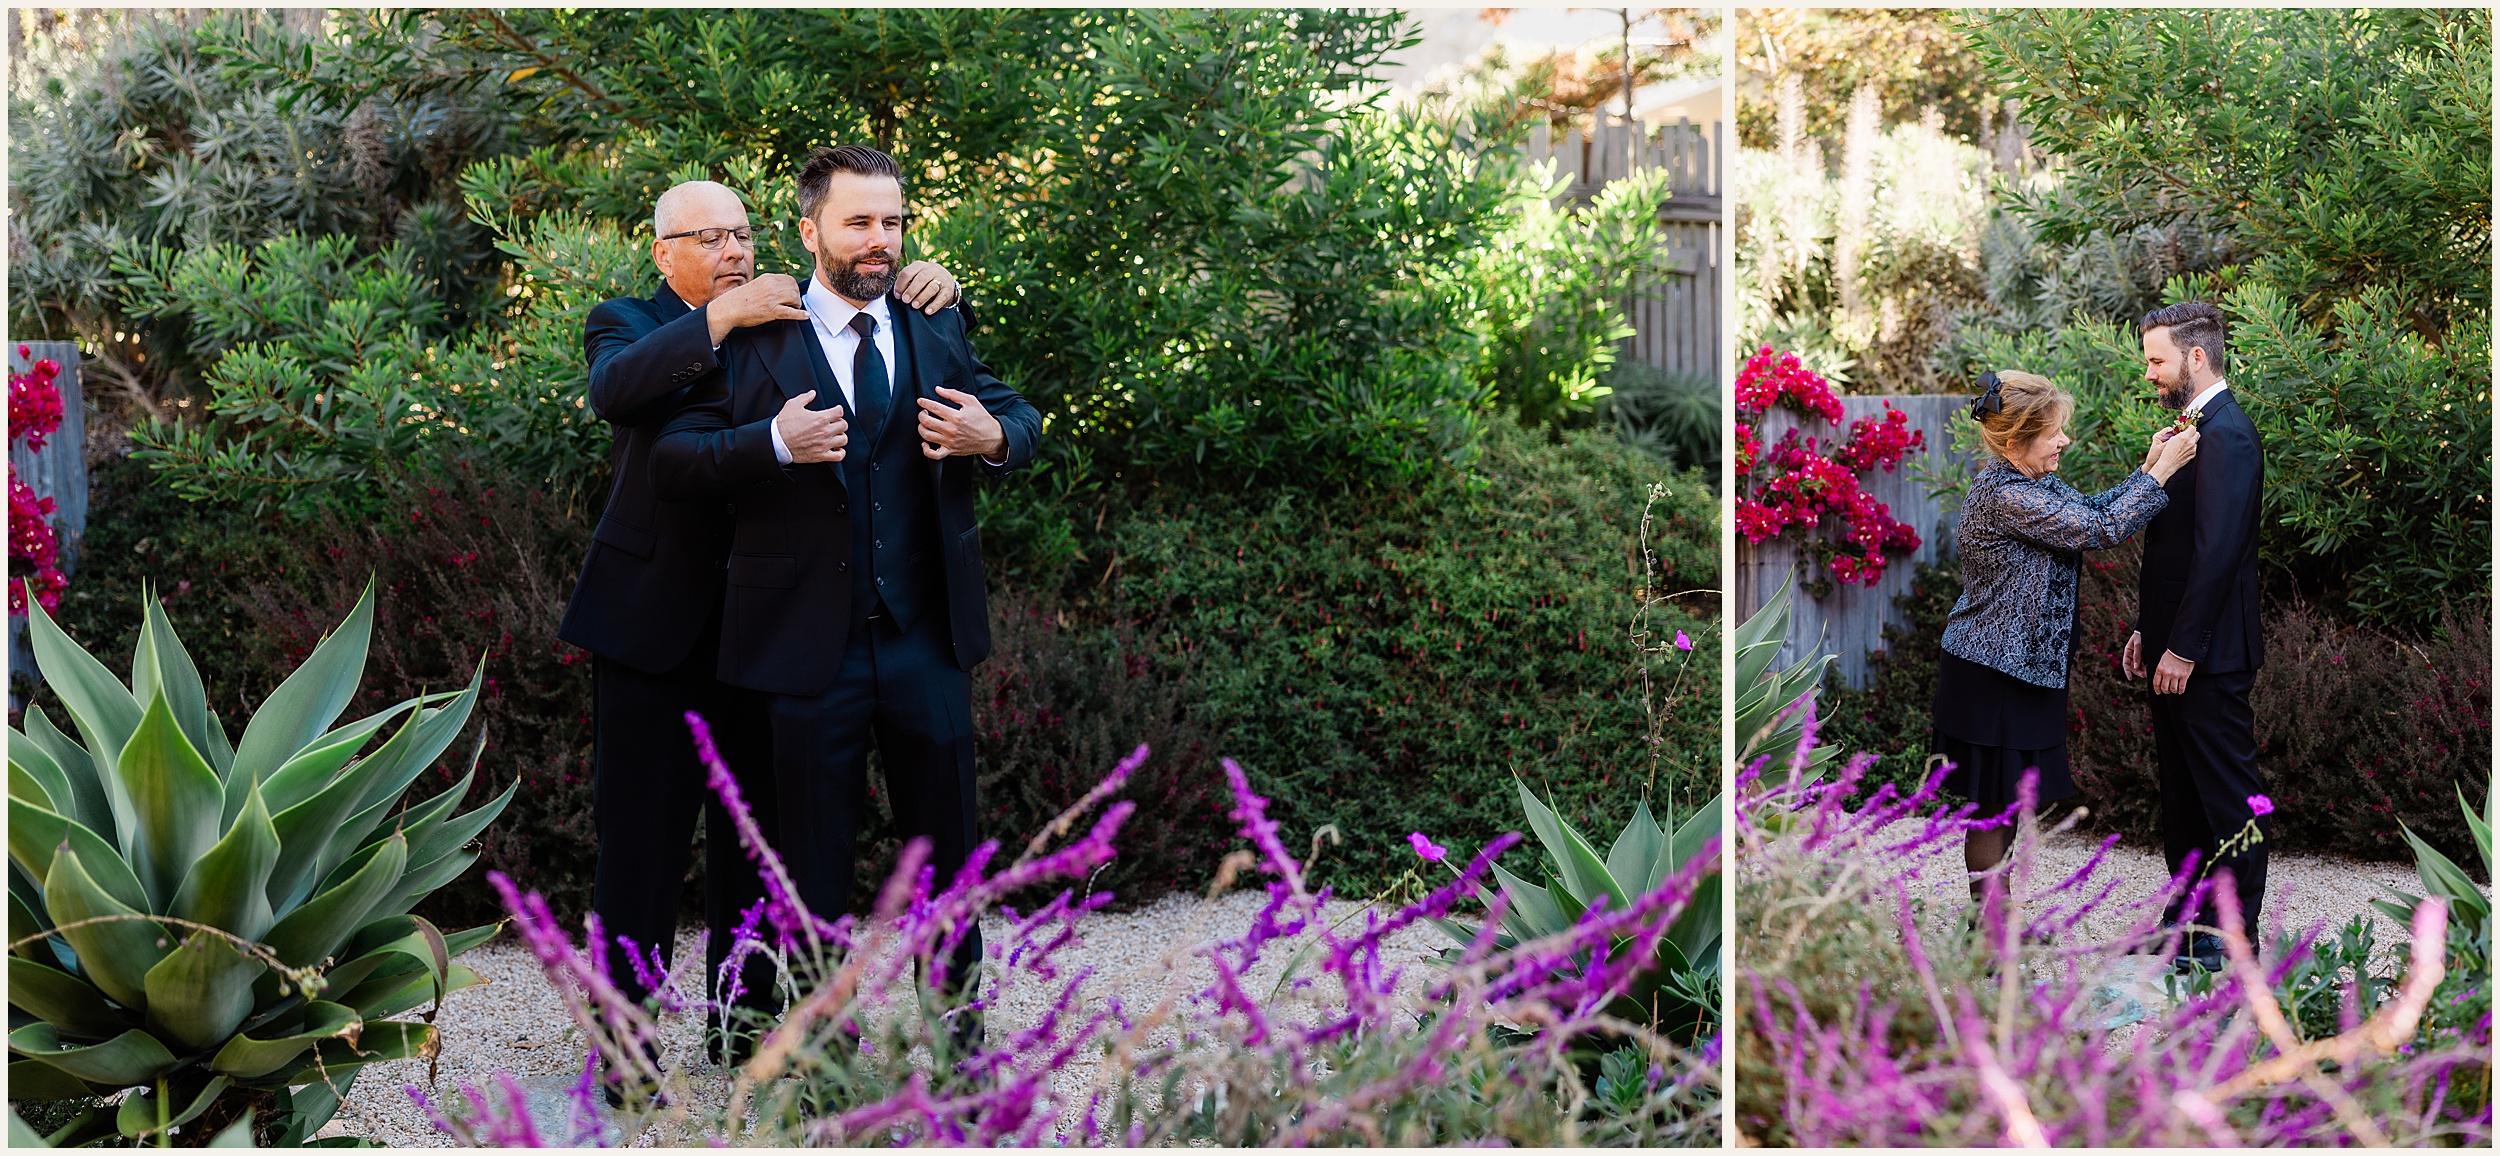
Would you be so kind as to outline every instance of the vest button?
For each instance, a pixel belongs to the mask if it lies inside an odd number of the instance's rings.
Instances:
[[[882,512],[883,508],[881,502],[877,503],[872,503],[872,512]]]
[[[838,503],[836,509],[836,514],[847,514],[847,502],[843,503]]]
[[[873,544],[874,548],[880,550],[883,548],[883,544],[881,540],[875,540]]]
[[[847,561],[837,561],[837,571],[846,573],[848,569]]]

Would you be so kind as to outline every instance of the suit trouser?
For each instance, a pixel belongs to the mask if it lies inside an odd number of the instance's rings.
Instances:
[[[2268,844],[2261,841],[2222,860],[2213,859],[2219,843],[2233,838],[2253,819],[2261,831],[2270,835],[2271,819],[2256,817],[2248,799],[2265,793],[2249,699],[2256,672],[2192,673],[2181,695],[2150,695],[2157,759],[2166,861],[2174,877],[2192,851],[2201,863],[2200,877],[2226,867],[2234,876],[2243,925],[2255,940],[2265,891]],[[2219,926],[2219,906],[2208,899],[2200,921]],[[2175,921],[2185,897],[2173,900],[2166,915]]]
[[[761,878],[746,856],[725,808],[711,790],[683,715],[690,709],[705,717],[748,805],[769,835],[776,811],[764,695],[719,683],[714,676],[719,637],[716,617],[684,663],[657,676],[594,655],[594,815],[599,843],[592,904],[609,936],[631,938],[647,960],[656,945],[664,961],[672,957],[679,901],[697,815],[706,817],[704,908],[709,933],[704,991],[717,1003],[721,969],[742,912],[764,897]],[[770,958],[756,953],[740,968],[738,1005],[768,1011],[779,1008]],[[610,972],[621,990],[634,999],[647,994],[629,963],[612,954]]]
[[[926,613],[905,630],[883,615],[852,631],[834,686],[817,696],[772,695],[770,709],[775,771],[783,807],[779,846],[805,904],[828,920],[850,909],[856,878],[857,832],[868,803],[865,763],[871,740],[880,753],[896,827],[903,839],[930,838],[935,891],[948,887],[976,842],[974,745],[967,674],[955,666],[945,614]],[[981,958],[981,936],[975,926],[955,953],[949,967],[949,990],[962,990]]]

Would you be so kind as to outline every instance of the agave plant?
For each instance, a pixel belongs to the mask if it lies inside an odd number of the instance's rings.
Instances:
[[[2492,933],[2492,900],[2461,866],[2405,826],[2403,832],[2417,855],[2417,874],[2427,894],[2447,901],[2449,913],[2449,967],[2489,976]],[[2476,811],[2458,787],[2458,801],[2481,861],[2486,881],[2492,878],[2492,823]],[[2381,884],[2396,900],[2373,900],[2373,906],[2401,924],[2409,921],[2424,898]]]
[[[482,980],[450,959],[493,934],[492,926],[446,936],[410,908],[475,861],[467,846],[513,793],[455,817],[477,767],[436,798],[403,808],[400,798],[463,730],[479,689],[421,695],[354,723],[333,727],[360,682],[373,622],[370,586],[348,617],[264,703],[231,745],[192,661],[149,593],[127,687],[34,605],[27,628],[39,670],[68,713],[66,732],[36,706],[8,737],[10,1098],[15,1101],[87,1100],[134,1088],[113,1107],[92,1104],[46,1138],[51,1144],[163,1140],[177,1127],[221,1128],[257,1112],[263,1138],[301,1145],[330,1117],[361,1065],[434,1053],[433,1026],[386,1020]]]
[[[1758,611],[1739,626],[1734,641],[1736,699],[1734,720],[1740,767],[1767,753],[1794,751],[1806,722],[1802,711],[1791,712],[1786,709],[1816,691],[1835,656],[1819,652],[1781,671],[1775,664],[1787,634],[1794,586],[1792,575]],[[1838,748],[1827,745],[1806,752],[1806,769],[1811,773],[1832,760]]]
[[[1670,879],[1696,856],[1708,851],[1719,830],[1720,800],[1714,795],[1671,831],[1657,821],[1644,800],[1604,856],[1593,843],[1522,783],[1516,784],[1524,813],[1546,854],[1543,885],[1528,882],[1494,864],[1491,869],[1508,901],[1494,945],[1501,950],[1571,930],[1593,904],[1618,909]],[[1618,1018],[1648,1025],[1682,1043],[1691,1044],[1717,1012],[1720,960],[1721,888],[1707,880],[1656,948],[1657,958],[1607,1010]],[[1435,919],[1439,928],[1463,945],[1474,941],[1478,928],[1460,922]],[[1464,950],[1455,947],[1444,954],[1455,960]]]

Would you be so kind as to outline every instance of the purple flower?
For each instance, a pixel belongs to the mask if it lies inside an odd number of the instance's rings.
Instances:
[[[1677,649],[1683,651],[1689,651],[1693,649],[1693,643],[1685,631],[1679,630],[1675,633],[1674,644]]]
[[[2271,814],[2275,808],[2271,800],[2268,796],[2260,794],[2247,797],[2247,803],[2255,816],[2263,816]]]
[[[1448,850],[1431,842],[1429,838],[1420,832],[1412,832],[1408,837],[1408,841],[1418,856],[1429,862],[1440,862],[1444,860]]]

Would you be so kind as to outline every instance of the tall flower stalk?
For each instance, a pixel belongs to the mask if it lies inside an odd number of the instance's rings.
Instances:
[[[984,844],[942,889],[927,866],[925,841],[908,845],[869,919],[821,916],[797,897],[696,717],[688,716],[699,751],[767,890],[732,955],[766,950],[786,965],[792,1002],[731,1080],[726,1112],[697,1113],[689,1071],[661,1073],[662,1096],[632,1103],[622,1129],[571,1127],[576,1143],[627,1143],[657,1122],[665,1143],[1013,1145],[1578,1143],[1717,1145],[1717,1037],[1691,1050],[1605,1009],[1632,986],[1675,920],[1717,870],[1716,844],[1646,893],[1589,909],[1563,931],[1501,950],[1488,931],[1455,960],[1411,971],[1387,957],[1390,936],[1494,896],[1488,926],[1499,925],[1502,897],[1482,883],[1516,834],[1494,841],[1434,892],[1393,912],[1375,907],[1335,920],[1240,766],[1224,761],[1239,833],[1249,846],[1226,857],[1189,934],[1167,954],[1164,990],[1148,1004],[1097,994],[1094,972],[1065,960],[1110,896],[1074,888],[1109,859],[1135,804],[1109,800],[1150,753],[1143,745],[994,873],[998,844]],[[671,990],[643,1008],[614,999],[606,962],[579,949],[535,895],[506,894],[507,908],[598,1057],[632,1066],[659,1030],[653,1007],[703,1007],[699,997]],[[496,1096],[465,1085],[449,1105],[428,1105],[439,1128],[463,1144],[529,1146],[550,1142],[516,1094]],[[952,947],[986,915],[1006,924],[984,963],[977,997],[957,1004],[942,996]],[[1046,1010],[1032,1022],[966,1050],[954,1026],[1023,990],[1039,990]],[[1251,879],[1266,899],[1238,934],[1200,941],[1214,898]],[[1027,891],[1057,886],[1056,894],[1028,913],[1007,904]],[[1187,980],[1189,962],[1204,964],[1212,981]]]
[[[2279,1009],[2275,992],[2312,954],[2317,932],[2280,937],[2263,961],[2243,935],[2225,935],[2232,966],[2210,979],[2132,998],[2117,977],[2166,967],[2183,934],[2159,921],[2164,900],[2188,888],[2190,919],[2210,901],[2220,925],[2236,926],[2235,896],[2225,871],[2199,883],[2193,862],[2156,895],[2122,900],[2106,860],[2114,835],[2078,870],[2053,875],[2039,862],[2033,781],[2025,781],[2012,853],[1986,875],[1977,911],[1927,896],[1904,866],[1931,855],[1955,864],[1966,832],[2007,822],[1937,803],[1945,767],[1907,794],[1888,784],[1859,796],[1870,756],[1860,755],[1830,782],[1767,770],[1767,758],[1742,772],[1736,797],[1739,853],[1736,1011],[1741,1072],[1736,1124],[1751,1142],[1816,1146],[2489,1144],[2489,1015],[2467,1037],[2431,1043],[2416,1033],[2442,975],[2447,906],[2433,899],[2413,908],[2410,967],[2384,999],[2364,976],[2354,978],[2343,1031],[2303,1039]]]

